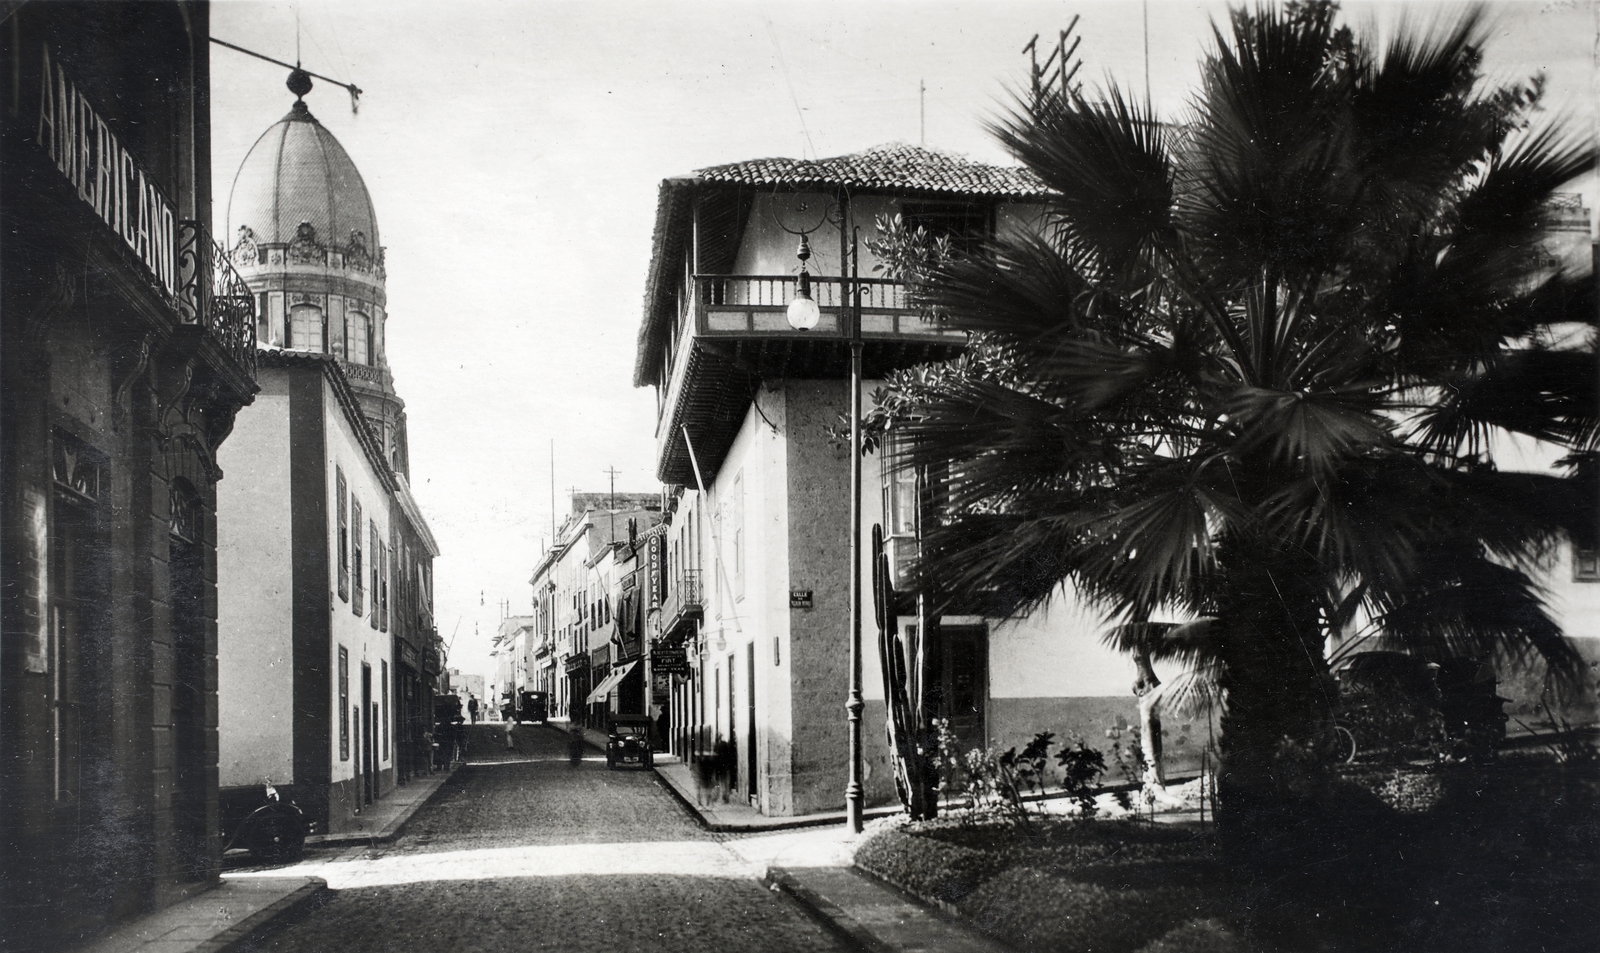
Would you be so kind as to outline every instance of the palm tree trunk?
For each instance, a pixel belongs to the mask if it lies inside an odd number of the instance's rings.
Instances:
[[[1140,739],[1143,768],[1142,782],[1147,796],[1156,796],[1165,790],[1164,768],[1162,762],[1162,726],[1155,690],[1162,683],[1155,673],[1147,650],[1141,649],[1133,655],[1138,675],[1133,689],[1138,701],[1140,720]]]
[[[1221,686],[1227,695],[1221,725],[1217,820],[1224,837],[1257,851],[1291,847],[1315,818],[1315,804],[1327,781],[1321,742],[1329,731],[1336,691],[1325,657],[1316,594],[1308,589],[1315,575],[1296,566],[1296,557],[1279,553],[1230,570],[1220,618],[1227,628]]]

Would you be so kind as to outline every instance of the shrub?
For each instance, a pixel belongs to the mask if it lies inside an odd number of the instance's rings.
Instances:
[[[1001,852],[975,849],[921,833],[908,826],[878,829],[869,833],[856,848],[854,862],[865,870],[918,895],[955,904],[966,897],[981,883],[1003,868],[1007,860]]]
[[[1215,918],[1192,920],[1179,926],[1160,938],[1140,949],[1138,953],[1248,953],[1248,947],[1242,938],[1224,922]]]
[[[1132,950],[1161,937],[1182,922],[1204,914],[1205,893],[1193,887],[1167,887],[1143,890],[1125,890],[1077,881],[1024,866],[1002,871],[978,887],[958,906],[980,928],[1021,947],[1073,953],[1104,953]]]
[[[1063,748],[1056,758],[1062,772],[1062,790],[1079,806],[1079,820],[1091,820],[1096,812],[1095,795],[1099,779],[1104,775],[1106,768],[1104,757],[1098,750],[1089,748],[1081,740],[1072,746]]]

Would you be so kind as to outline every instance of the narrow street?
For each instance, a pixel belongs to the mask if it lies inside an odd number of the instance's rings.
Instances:
[[[483,742],[501,734],[499,725],[474,728],[467,762],[412,820],[401,838],[380,848],[311,853],[296,866],[260,872],[264,875],[309,874],[328,880],[330,900],[241,949],[309,953],[408,950],[472,953],[537,950],[590,951],[698,951],[720,949],[838,950],[837,941],[791,902],[761,885],[753,866],[693,822],[651,771],[608,771],[602,755],[590,748],[578,769],[567,763],[564,735],[550,727],[527,725],[516,728],[517,751]]]

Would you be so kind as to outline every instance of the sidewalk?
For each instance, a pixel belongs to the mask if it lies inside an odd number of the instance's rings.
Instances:
[[[384,797],[368,806],[359,814],[346,821],[355,827],[338,833],[307,836],[306,843],[307,848],[378,844],[392,842],[412,817],[451,775],[450,771],[439,771],[432,774],[412,778],[405,785],[397,787]]]
[[[691,768],[675,757],[657,754],[654,763],[656,775],[707,831],[747,835],[725,842],[725,846],[746,861],[771,889],[787,894],[808,913],[855,948],[872,953],[895,953],[936,950],[946,953],[1009,953],[1010,948],[853,867],[851,857],[855,838],[846,828],[846,813],[841,811],[795,817],[768,817],[744,803],[699,803]],[[902,809],[895,805],[867,809],[866,819],[895,815]]]
[[[219,885],[156,912],[123,925],[72,953],[222,953],[278,919],[316,903],[328,886],[320,877],[294,876],[288,872],[283,877],[224,873]],[[443,771],[409,781],[356,816],[357,829],[330,835],[317,835],[306,838],[307,848],[365,846],[393,841],[408,822],[451,775]]]

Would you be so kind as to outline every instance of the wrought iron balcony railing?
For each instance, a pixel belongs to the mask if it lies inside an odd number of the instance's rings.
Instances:
[[[177,300],[179,316],[182,323],[199,325],[207,329],[230,356],[254,379],[256,373],[256,321],[254,299],[248,287],[232,266],[226,250],[211,238],[205,227],[196,221],[184,220],[179,225],[179,286]]]
[[[672,577],[663,606],[663,633],[670,635],[684,620],[703,616],[703,593],[701,572],[697,569],[681,570]]]

